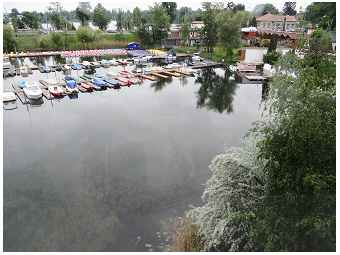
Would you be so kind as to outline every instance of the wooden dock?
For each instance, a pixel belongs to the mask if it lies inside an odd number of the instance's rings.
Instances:
[[[174,70],[174,72],[175,72],[189,76],[192,76],[192,73],[187,72],[179,70]]]
[[[168,76],[166,76],[159,73],[152,73],[152,75],[162,78],[167,79],[170,77]]]
[[[172,76],[179,77],[182,75],[168,71],[164,71],[161,73],[164,73]]]
[[[153,77],[143,74],[139,75],[137,75],[143,78],[148,79],[152,81],[156,81],[158,79],[154,77]]]

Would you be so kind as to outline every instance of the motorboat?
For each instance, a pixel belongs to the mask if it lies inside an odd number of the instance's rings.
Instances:
[[[73,80],[73,78],[69,76],[65,76],[64,79],[65,81],[69,80]]]
[[[192,59],[192,61],[200,61],[204,59],[199,56],[193,56]]]
[[[110,71],[106,73],[106,76],[110,77],[114,77],[119,75],[118,74],[114,72]]]
[[[88,61],[83,61],[82,64],[85,68],[91,68],[91,63]]]
[[[51,70],[48,66],[44,66],[43,69],[43,71],[47,73],[47,72],[51,72]]]
[[[93,90],[93,86],[90,85],[85,83],[80,83],[81,87],[85,88],[87,91],[92,91]]]
[[[109,67],[110,65],[110,64],[106,59],[102,59],[101,61],[101,65],[103,65],[103,67]]]
[[[120,58],[119,57],[118,62],[119,64],[123,65],[127,65],[127,63],[126,59]]]
[[[135,73],[142,73],[143,72],[142,68],[136,68],[132,71]]]
[[[61,87],[60,87],[56,85],[49,85],[48,88],[50,94],[54,96],[59,97],[63,96],[64,92]]]
[[[128,75],[128,77],[131,82],[131,83],[136,84],[141,82],[142,81],[135,76],[133,75]]]
[[[21,68],[20,66],[20,72],[21,76],[26,77],[29,75],[28,68],[26,66],[22,66]]]
[[[150,72],[152,70],[150,68],[146,67],[141,69],[144,71],[142,72]]]
[[[104,79],[104,81],[112,85],[116,86],[120,86],[121,84],[119,81],[115,80],[108,79]]]
[[[38,99],[42,97],[42,91],[39,87],[39,84],[35,81],[26,81],[26,86],[23,88],[24,92],[29,99]]]
[[[66,87],[65,85],[66,91],[67,91],[71,93],[78,93],[79,91],[79,89],[78,89],[75,81],[73,80],[67,80],[66,83]]]
[[[114,59],[110,60],[109,61],[110,65],[112,65],[117,66],[118,64],[118,62]]]
[[[7,91],[9,92],[3,92],[3,102],[6,102],[15,101],[16,99],[15,93],[13,92]]]
[[[44,81],[50,85],[56,85],[58,82],[56,80],[52,79],[45,79]]]
[[[64,68],[67,70],[71,70],[71,67],[68,65],[64,65]]]
[[[133,59],[136,64],[137,61],[137,63],[150,61],[152,58],[152,56],[137,56],[139,57],[134,57]]]
[[[129,78],[120,77],[116,77],[116,79],[126,85],[129,84],[131,84],[131,80],[127,79]]]
[[[16,76],[16,74],[17,74],[15,69],[13,65],[11,65],[8,72],[8,75],[12,77]]]
[[[73,66],[78,70],[82,69],[82,66],[79,64],[74,64]]]
[[[62,69],[62,68],[59,63],[55,68],[55,72],[56,71],[60,72]]]
[[[8,57],[3,57],[3,69],[9,69],[11,65]]]
[[[172,68],[179,68],[182,66],[178,63],[172,63],[171,66],[172,64]]]
[[[106,84],[102,79],[98,78],[94,78],[93,80],[93,84],[102,88],[107,86],[106,85]]]

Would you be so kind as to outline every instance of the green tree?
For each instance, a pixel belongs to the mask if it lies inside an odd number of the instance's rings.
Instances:
[[[8,15],[11,17],[17,18],[20,13],[19,12],[17,9],[18,8],[12,8],[11,11],[12,12]]]
[[[296,6],[296,2],[285,2],[283,9],[283,14],[285,15],[289,15],[291,16],[296,15],[296,9],[295,11]]]
[[[38,23],[37,19],[32,13],[28,12],[23,12],[23,15],[22,20],[24,24],[28,27],[32,29],[37,29],[38,27]]]
[[[228,60],[232,60],[233,56],[233,49],[241,47],[242,41],[240,32],[242,17],[240,13],[234,14],[232,10],[228,9],[223,10],[219,11],[215,18],[215,21],[217,25],[217,33],[219,41],[219,46],[227,51],[226,56]]]
[[[243,4],[238,4],[235,6],[238,11],[245,11],[245,5]]]
[[[221,9],[222,5],[215,3],[208,2],[204,2],[202,3],[203,13],[202,17],[204,24],[204,28],[203,26],[202,31],[200,34],[203,44],[207,49],[210,53],[211,51],[212,53],[213,47],[215,47],[218,41],[217,28],[217,24],[215,20],[215,18],[217,14],[219,9]]]
[[[135,33],[138,37],[141,42],[142,43],[146,44],[150,44],[151,42],[151,34],[149,28],[149,26],[147,20],[145,16],[141,16],[140,23],[139,27],[137,27],[137,31]]]
[[[271,35],[270,41],[267,53],[269,53],[275,51],[276,51],[278,38],[278,34],[275,33]]]
[[[76,17],[81,21],[81,25],[84,26],[85,26],[87,22],[90,18],[90,14],[84,11],[79,7],[77,7],[76,10]]]
[[[175,2],[162,2],[162,6],[165,7],[167,13],[170,17],[170,23],[172,24],[175,20],[177,16],[177,3]]]
[[[85,42],[85,43],[94,41],[94,34],[95,34],[92,28],[88,26],[84,27],[80,27],[80,28],[76,30],[77,38],[80,42]]]
[[[187,45],[189,37],[189,31],[190,33],[189,26],[188,22],[184,22],[180,24],[181,26],[180,34],[182,39],[182,43],[185,45]]]
[[[268,3],[264,4],[258,4],[256,5],[251,13],[257,17],[262,16],[268,13],[274,14],[275,15],[279,14],[279,10],[272,4]]]
[[[133,25],[138,28],[140,26],[141,22],[141,9],[137,7],[135,7],[133,11]]]
[[[110,21],[110,20],[109,16],[108,16],[105,8],[99,3],[98,3],[94,10],[93,19],[93,25],[97,26],[102,30],[106,30],[107,27]]]
[[[329,30],[334,31],[336,27],[336,2],[313,2],[312,4],[307,6],[306,11],[304,17],[305,21],[310,21],[314,26],[318,25],[318,27],[322,28],[325,30]]]
[[[50,39],[52,43],[54,50],[59,48],[62,44],[62,42],[60,34],[55,32],[51,32]]]
[[[6,51],[14,50],[14,47],[17,47],[19,44],[18,40],[14,37],[12,28],[10,26],[6,25],[4,25],[3,28],[3,50]]]
[[[315,251],[320,252],[335,251],[336,245],[336,119],[336,71],[335,56],[318,51],[311,51],[305,50],[305,58],[301,59],[296,54],[294,49],[279,59],[269,95],[268,104],[270,112],[270,117],[267,121],[257,123],[256,130],[262,132],[265,139],[259,145],[261,158],[267,160],[264,170],[268,177],[267,184],[268,186],[264,201],[263,214],[252,228],[251,234],[256,242],[263,243],[264,251],[289,251],[296,252],[301,251],[308,252]],[[321,39],[326,45],[331,39],[329,34]],[[309,46],[304,42],[299,40],[300,50]]]
[[[153,7],[150,7],[150,11],[151,15],[148,22],[151,27],[151,35],[154,44],[156,43],[160,43],[160,41],[168,36],[168,32],[170,31],[170,18],[166,11],[166,9],[161,5],[157,3],[155,3]]]

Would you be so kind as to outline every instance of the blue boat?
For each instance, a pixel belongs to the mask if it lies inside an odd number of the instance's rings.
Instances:
[[[76,87],[76,82],[73,80],[66,80],[66,84],[70,87]]]
[[[25,82],[21,82],[17,84],[19,85],[18,86],[21,88],[27,87],[26,86]]]
[[[74,64],[74,67],[77,69],[82,69],[82,66],[79,64]]]
[[[48,66],[44,66],[43,69],[44,72],[50,72],[51,70]]]
[[[65,81],[72,80],[74,79],[68,76],[64,76],[66,77],[63,79],[67,80]]]
[[[93,84],[97,86],[102,87],[106,86],[106,82],[105,84],[104,81],[102,79],[98,78],[94,78],[93,80]]]
[[[105,75],[101,74],[94,74],[95,77],[100,78],[98,77],[103,77]]]
[[[110,65],[110,64],[106,59],[102,59],[101,62],[102,65]]]
[[[122,84],[118,81],[117,81],[109,79],[104,79],[104,81],[112,85],[116,86],[120,86]]]

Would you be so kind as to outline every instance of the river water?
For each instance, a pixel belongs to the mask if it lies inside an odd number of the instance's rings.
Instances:
[[[172,217],[181,216],[191,205],[202,206],[201,198],[206,180],[212,175],[208,167],[213,157],[224,152],[224,147],[239,146],[239,141],[261,114],[262,84],[244,83],[222,68],[205,68],[196,76],[165,79],[159,78],[156,82],[145,80],[139,85],[89,93],[79,93],[78,98],[72,99],[67,96],[58,100],[43,100],[40,105],[23,105],[18,99],[13,110],[3,110],[3,161],[4,251],[94,251],[121,252],[150,251],[145,245],[152,244],[152,251],[157,251],[166,235],[161,223]],[[51,78],[61,82],[66,72],[44,74],[35,71],[27,78],[19,77],[3,78],[3,90],[12,90],[11,84],[26,80],[39,80]],[[47,57],[11,60],[17,66],[26,65],[65,63],[66,59]],[[117,72],[125,68],[112,66],[108,69],[100,68],[94,72],[105,74],[108,70]],[[70,75],[77,78],[85,72],[72,70]],[[68,64],[82,61],[78,59],[67,59]],[[132,70],[134,66],[127,65],[124,70]],[[98,60],[93,58],[88,61]]]

